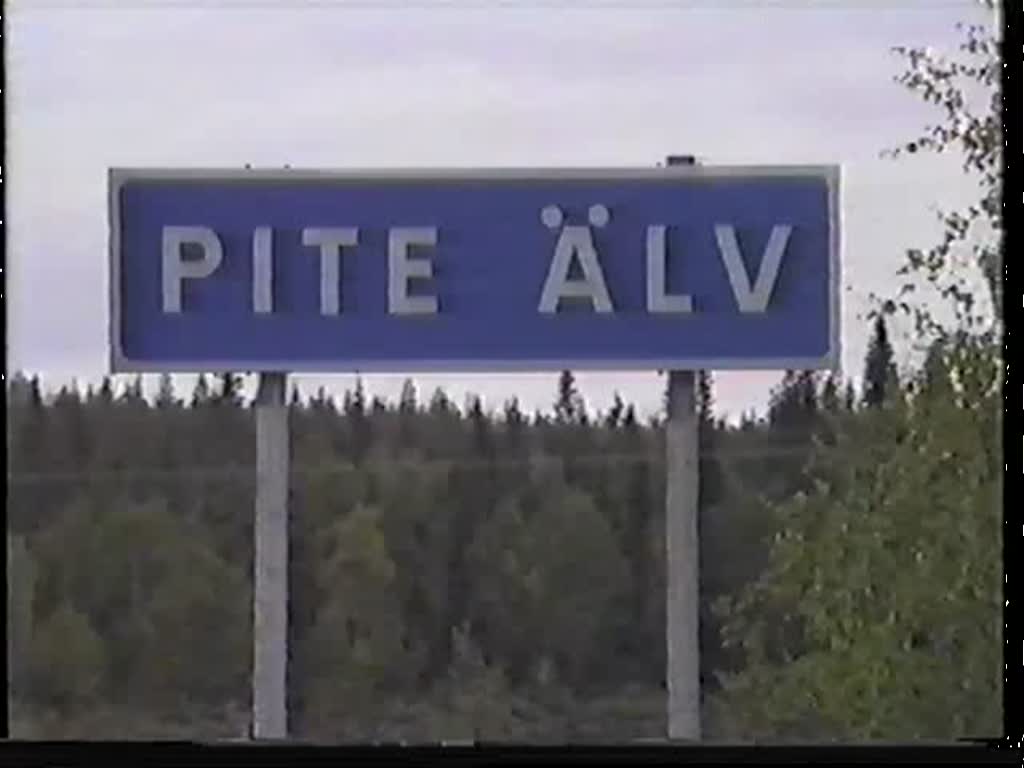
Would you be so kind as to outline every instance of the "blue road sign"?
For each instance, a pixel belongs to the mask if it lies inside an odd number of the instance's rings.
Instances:
[[[449,371],[591,369],[803,369],[833,367],[839,355],[839,169],[835,167],[673,167],[643,169],[318,172],[302,171],[189,171],[118,169],[110,171],[110,238],[111,362],[113,371]]]

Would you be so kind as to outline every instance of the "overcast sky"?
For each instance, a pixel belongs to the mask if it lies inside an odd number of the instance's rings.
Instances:
[[[889,48],[901,44],[951,48],[957,41],[956,22],[985,20],[973,3],[941,0],[743,2],[611,3],[523,3],[525,10],[483,1],[461,7],[407,2],[371,10],[372,3],[186,1],[21,0],[5,6],[7,109],[7,367],[41,374],[48,384],[99,379],[107,367],[106,170],[109,166],[433,166],[654,165],[667,154],[693,153],[708,163],[842,163],[844,170],[844,372],[859,376],[865,349],[867,296],[890,285],[904,249],[932,244],[938,233],[932,209],[970,200],[976,189],[950,156],[881,160],[879,151],[913,137],[935,114],[892,81],[901,64]],[[515,394],[530,408],[550,406],[554,391],[553,375],[416,376],[423,397],[441,383],[460,401],[467,389],[482,394],[490,407]],[[648,411],[659,408],[663,384],[655,374],[580,375],[583,392],[593,407],[605,408],[616,390]],[[777,374],[725,373],[716,376],[716,400],[727,414],[764,405]],[[369,390],[394,397],[402,376],[370,376]],[[322,382],[343,390],[353,377],[300,377],[307,392]]]

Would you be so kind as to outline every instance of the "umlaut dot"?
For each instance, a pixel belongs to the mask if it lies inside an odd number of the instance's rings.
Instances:
[[[603,227],[608,224],[610,217],[610,213],[606,206],[599,204],[595,204],[589,208],[588,217],[590,224],[596,227]]]
[[[548,205],[541,212],[541,219],[544,225],[551,229],[555,229],[562,225],[563,219],[563,215],[559,207],[554,205]]]

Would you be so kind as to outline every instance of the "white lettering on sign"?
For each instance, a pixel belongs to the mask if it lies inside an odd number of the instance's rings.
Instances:
[[[580,298],[589,299],[595,312],[604,314],[613,312],[613,306],[599,261],[590,226],[568,225],[561,229],[543,289],[538,309],[542,314],[555,314],[561,298]],[[553,230],[559,228],[563,222],[563,214],[557,206],[546,206],[541,213],[541,219],[545,226]],[[609,211],[604,205],[594,205],[589,209],[588,218],[591,226],[604,227],[610,219]],[[569,280],[568,276],[574,258],[578,260],[583,273],[583,279]]]
[[[212,229],[205,227],[167,226],[162,231],[162,289],[163,309],[164,313],[180,313],[182,309],[182,281],[186,279],[202,279],[210,276],[219,266],[223,258],[223,249],[219,238]],[[200,259],[184,259],[185,245],[198,246],[202,254]]]
[[[666,235],[667,227],[659,225],[648,227],[646,248],[647,260],[647,308],[649,312],[657,314],[687,314],[693,311],[692,297],[688,295],[669,295],[666,288],[667,256]]]
[[[541,210],[541,221],[549,230],[559,230],[537,310],[543,314],[557,314],[562,299],[586,299],[597,314],[615,313],[591,229],[605,227],[611,219],[608,207],[596,203],[588,211],[588,225],[565,225],[562,209],[552,204]],[[164,313],[181,314],[183,281],[209,278],[220,266],[224,257],[222,241],[211,228],[194,226],[166,226],[162,232],[162,300]],[[740,313],[765,313],[773,296],[782,262],[793,228],[789,225],[773,226],[754,280],[744,264],[734,225],[718,224],[714,228],[718,250]],[[428,257],[413,258],[412,249],[435,247],[438,243],[437,227],[399,227],[388,230],[388,305],[390,315],[431,315],[439,313],[438,295],[410,295],[411,280],[434,278],[433,263]],[[359,245],[358,228],[303,228],[301,238],[303,246],[320,248],[320,314],[326,317],[341,314],[341,261],[344,249]],[[654,224],[646,229],[646,306],[648,313],[685,315],[695,312],[693,295],[667,292],[668,226]],[[274,313],[274,231],[266,225],[252,231],[252,312],[263,315]],[[583,276],[569,279],[575,260]]]
[[[252,293],[253,311],[258,314],[269,314],[273,312],[273,254],[272,249],[273,233],[270,227],[259,227],[253,233],[253,278]]]
[[[425,259],[410,259],[410,250],[413,246],[428,247],[437,245],[437,228],[410,227],[392,229],[389,233],[388,257],[389,275],[388,296],[390,313],[399,315],[436,314],[438,310],[438,301],[436,296],[410,296],[408,292],[410,280],[414,278],[432,278],[432,262]]]
[[[337,315],[340,311],[340,293],[339,285],[341,277],[341,252],[343,248],[356,246],[358,242],[358,228],[307,228],[303,230],[302,241],[304,246],[320,247],[320,264],[321,268],[320,291],[321,315]]]
[[[744,313],[764,313],[773,293],[782,258],[792,229],[789,225],[778,225],[773,228],[763,255],[760,267],[753,287],[742,258],[734,227],[730,225],[715,225],[715,232],[720,253],[728,274],[731,286],[740,311]]]

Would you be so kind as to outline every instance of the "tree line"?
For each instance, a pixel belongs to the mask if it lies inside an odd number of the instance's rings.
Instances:
[[[661,416],[644,420],[620,397],[605,413],[590,413],[570,371],[565,371],[549,413],[524,414],[514,398],[495,412],[474,396],[460,409],[439,388],[424,402],[410,380],[395,404],[368,397],[361,384],[336,401],[322,390],[305,400],[294,389],[289,406],[292,431],[289,712],[291,732],[298,738],[356,741],[431,741],[445,739],[577,740],[658,738],[665,733],[664,478]],[[13,377],[7,387],[9,442],[10,668],[14,731],[47,736],[243,736],[250,700],[254,412],[239,396],[240,376],[200,377],[187,402],[178,398],[167,375],[152,403],[143,396],[139,379],[117,391],[109,380],[83,394],[72,386],[45,397],[37,378]],[[878,319],[861,390],[814,372],[788,372],[774,393],[767,416],[731,426],[713,417],[711,376],[700,375],[702,671],[709,737],[743,723],[733,690],[752,670],[749,650],[730,641],[739,612],[720,609],[765,576],[781,526],[775,507],[813,491],[818,480],[809,469],[824,446],[875,423],[901,390],[883,320]],[[793,655],[807,639],[797,633],[773,651]],[[771,624],[779,606],[766,603],[757,615]]]

